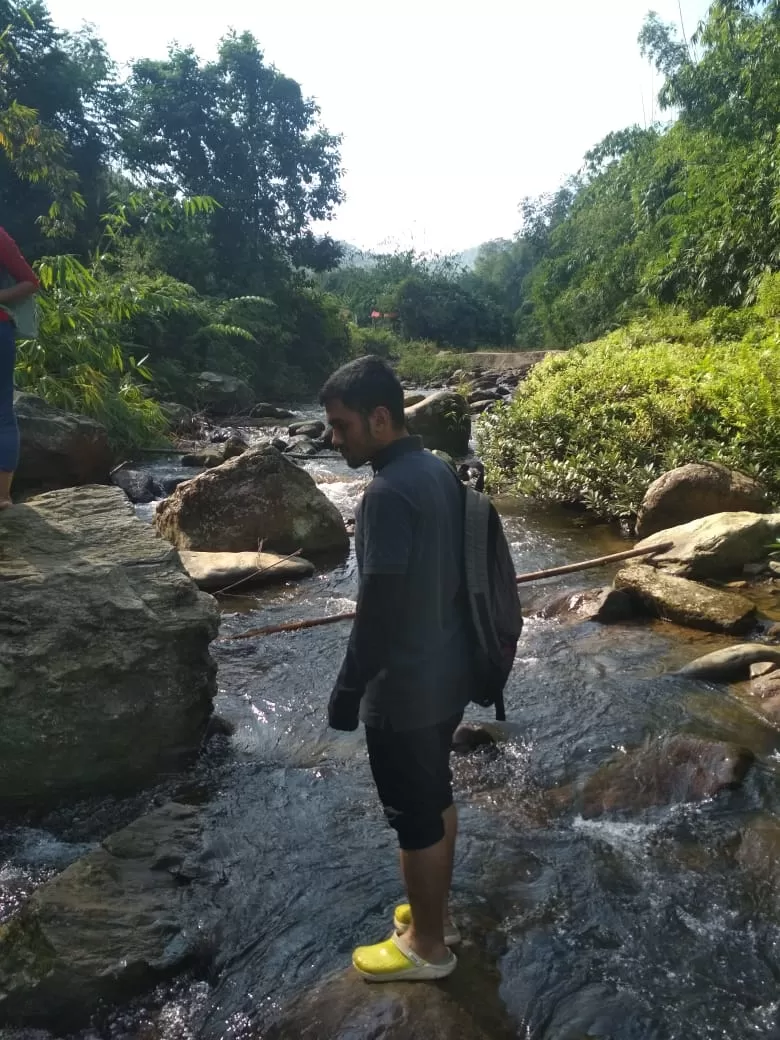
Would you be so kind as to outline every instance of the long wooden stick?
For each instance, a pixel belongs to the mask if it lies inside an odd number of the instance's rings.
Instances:
[[[611,563],[638,557],[653,555],[667,551],[673,546],[673,542],[667,542],[656,546],[639,549],[634,549],[589,560],[554,568],[518,575],[516,579],[518,584],[529,583],[548,578],[593,568]]]
[[[561,575],[593,568],[628,559],[653,555],[666,551],[672,547],[672,541],[658,545],[641,549],[634,549],[589,560],[554,568],[518,575],[516,579],[519,585]],[[258,628],[234,635],[221,637],[221,641],[232,641],[288,632],[295,632],[354,619],[356,615],[354,611],[307,620],[290,622]]]

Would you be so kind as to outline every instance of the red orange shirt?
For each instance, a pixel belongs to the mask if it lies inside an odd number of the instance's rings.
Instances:
[[[1,226],[0,228],[0,268],[4,268],[13,278],[17,282],[31,282],[38,287],[39,283],[37,276],[24,258],[15,242]],[[10,315],[0,306],[0,321],[10,321]]]

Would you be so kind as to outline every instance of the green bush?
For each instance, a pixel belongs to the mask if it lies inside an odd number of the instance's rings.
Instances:
[[[594,343],[549,358],[534,369],[511,403],[494,409],[483,421],[479,442],[491,488],[512,491],[548,501],[585,506],[603,519],[634,516],[648,485],[662,473],[688,462],[714,461],[760,478],[774,495],[780,497],[780,322],[764,317],[757,308],[734,312],[717,311],[695,323],[673,309],[633,324]]]
[[[462,364],[456,355],[441,353],[436,345],[427,341],[414,340],[401,343],[396,364],[396,371],[401,379],[423,386],[431,385],[448,379]]]

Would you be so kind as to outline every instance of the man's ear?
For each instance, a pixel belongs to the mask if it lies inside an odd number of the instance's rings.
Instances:
[[[372,411],[370,418],[372,432],[383,432],[392,426],[392,418],[388,408],[380,405]]]

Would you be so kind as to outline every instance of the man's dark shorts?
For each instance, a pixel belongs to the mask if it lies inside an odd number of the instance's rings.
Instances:
[[[444,836],[443,812],[453,804],[450,756],[453,735],[463,716],[463,711],[443,722],[426,728],[402,731],[366,726],[366,737],[370,764],[375,783],[389,823],[397,831],[400,847],[409,851],[422,850],[438,843]]]

